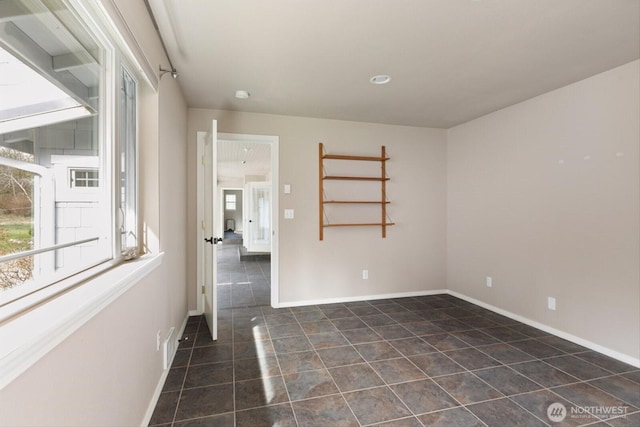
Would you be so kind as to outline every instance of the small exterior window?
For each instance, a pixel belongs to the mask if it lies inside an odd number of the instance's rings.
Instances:
[[[96,169],[70,169],[70,188],[95,188],[99,187],[99,171]]]
[[[225,210],[234,211],[236,210],[236,195],[234,194],[228,194],[226,195],[225,196]]]

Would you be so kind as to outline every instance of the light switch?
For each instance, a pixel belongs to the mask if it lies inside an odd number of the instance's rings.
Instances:
[[[291,194],[291,185],[289,184],[285,184],[284,187],[284,194]]]
[[[294,210],[292,209],[285,209],[284,212],[284,218],[287,219],[293,219],[294,217]]]

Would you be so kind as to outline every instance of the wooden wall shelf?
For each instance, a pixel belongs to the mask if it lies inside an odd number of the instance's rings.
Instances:
[[[346,176],[326,176],[322,178],[325,180],[345,180],[366,181],[387,181],[391,178],[385,177],[386,178],[378,177],[366,177]]]
[[[393,222],[389,222],[387,217],[386,206],[391,202],[387,200],[386,191],[386,181],[390,180],[386,173],[386,161],[390,159],[387,155],[385,146],[381,146],[381,156],[358,156],[331,154],[325,154],[323,143],[319,143],[319,239],[323,240],[325,227],[351,227],[374,226],[381,227],[382,233],[382,237],[386,239],[386,227],[396,224]],[[379,182],[381,187],[380,200],[325,200],[324,183],[325,180],[358,181],[364,181]],[[324,206],[328,204],[380,205],[381,213],[381,222],[376,222],[325,223],[325,211]],[[364,161],[381,163],[381,171],[380,176],[347,176],[325,175],[324,160]]]
[[[322,203],[327,204],[382,204],[384,203],[389,205],[390,201],[348,201],[330,200],[326,200]]]

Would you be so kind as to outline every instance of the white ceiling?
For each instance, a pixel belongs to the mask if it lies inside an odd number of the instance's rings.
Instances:
[[[218,183],[224,186],[226,182],[233,187],[237,187],[237,180],[245,177],[249,175],[266,177],[270,175],[271,165],[271,151],[270,144],[251,142],[243,142],[223,140],[218,140],[217,145],[217,169]]]
[[[189,107],[209,108],[430,127],[447,128],[637,59],[640,55],[640,0],[268,0],[149,0],[170,56],[179,73],[179,80]],[[368,79],[377,74],[389,74],[393,79],[388,85],[374,86]],[[249,90],[252,98],[243,101],[233,98],[237,89]]]

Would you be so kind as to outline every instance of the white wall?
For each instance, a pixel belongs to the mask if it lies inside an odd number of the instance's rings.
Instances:
[[[196,133],[208,129],[211,119],[217,119],[219,132],[279,136],[280,184],[291,184],[292,193],[286,196],[280,187],[280,217],[277,222],[280,233],[280,303],[287,304],[330,299],[365,297],[385,294],[419,292],[445,288],[446,206],[446,131],[442,130],[284,116],[199,109],[189,109],[188,141],[189,200],[190,214],[188,219],[189,239],[188,248],[189,308],[196,309],[195,248],[195,207]],[[387,211],[398,225],[388,228],[387,239],[382,239],[380,227],[336,228],[326,230],[323,242],[318,239],[318,142],[324,142],[328,151],[339,153],[379,155],[381,144],[386,146],[391,159],[386,165],[391,179],[388,183],[388,197],[392,202]],[[295,220],[283,220],[283,209],[295,209]],[[360,279],[362,269],[369,269],[369,280]]]
[[[163,264],[115,301],[0,392],[0,425],[17,426],[23,425],[72,426],[129,426],[141,424],[163,373],[161,352],[156,351],[156,332],[160,329],[163,340],[171,327],[179,329],[187,314],[186,293],[186,243],[185,236],[186,206],[186,105],[175,79],[163,78],[158,93],[144,93],[141,102],[141,206],[145,246],[153,253],[165,251]],[[166,63],[161,47],[142,1],[116,0],[118,6],[152,64]]]
[[[448,131],[448,288],[637,359],[640,353],[639,127],[639,61],[631,63],[453,128]],[[556,297],[557,311],[547,310],[547,296]],[[493,276],[493,288],[486,288],[485,276]]]
[[[0,426],[127,426],[140,425],[162,370],[162,361],[156,352],[154,335],[160,321],[166,322],[168,317],[163,302],[168,298],[164,276],[168,272],[158,269],[100,313],[0,392]]]
[[[186,182],[187,174],[187,107],[178,85],[174,79],[169,79],[167,75],[160,83],[160,138],[159,161],[160,247],[165,256],[163,266],[165,275],[162,283],[168,290],[165,305],[166,311],[162,313],[160,318],[163,323],[163,337],[172,325],[178,330],[188,313],[186,284],[187,270],[187,243],[186,234],[187,212]],[[174,120],[167,120],[170,116]]]

